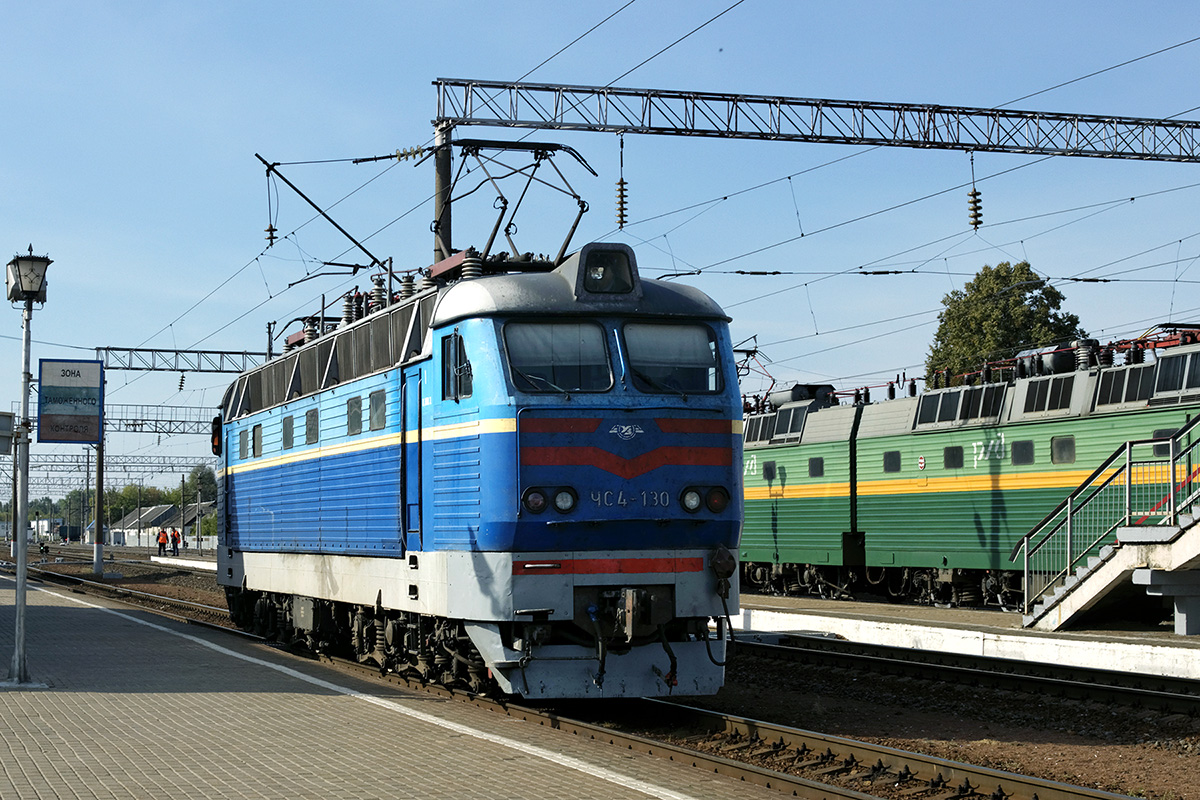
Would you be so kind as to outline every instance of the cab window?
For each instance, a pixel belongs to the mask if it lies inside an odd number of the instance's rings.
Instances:
[[[535,393],[598,392],[608,390],[612,384],[612,375],[603,329],[593,322],[511,322],[504,327],[504,337],[512,383],[518,391]]]
[[[657,394],[686,394],[715,393],[722,390],[722,378],[718,364],[716,339],[708,327],[696,324],[662,324],[628,323],[623,328],[634,385],[642,392]]]

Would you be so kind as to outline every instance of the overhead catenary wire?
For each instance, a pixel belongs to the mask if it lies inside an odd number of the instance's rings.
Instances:
[[[662,49],[650,57],[632,68],[620,76],[614,79],[614,82],[624,77],[634,71],[638,69],[646,63],[671,48],[675,46],[696,31],[700,29],[714,21],[718,18],[727,13],[741,4],[745,0],[739,0],[739,2],[735,3],[724,10],[711,19],[706,22],[702,25],[694,29],[688,34],[676,40],[666,47]],[[574,40],[570,43],[559,50],[558,52],[546,59],[537,66],[536,65],[533,69],[526,73],[526,76],[530,74],[534,71],[539,68],[564,50],[569,47],[573,44],[578,41],[589,33],[597,28],[605,22],[610,19],[617,14],[629,7],[633,2],[633,0],[630,0],[630,2],[625,4],[619,8],[600,22],[591,28],[586,32]],[[1042,90],[1042,92],[1034,93],[1035,94],[1039,94],[1044,92],[1049,91],[1060,86],[1075,82],[1079,80],[1082,80],[1093,75],[1100,74],[1100,72],[1105,72],[1135,61],[1140,60],[1143,58],[1147,58],[1158,53],[1171,49],[1175,47],[1181,46],[1196,40],[1188,40],[1187,42],[1183,42],[1173,46],[1169,48],[1164,48],[1153,53],[1147,54],[1145,56],[1141,56],[1136,59],[1134,59],[1124,62],[1094,73],[1089,73],[1089,75],[1081,76],[1081,77],[1055,86],[1048,89]],[[286,162],[289,163],[327,163],[335,161],[339,161],[342,159],[328,159],[321,162]],[[849,224],[852,222],[858,221],[866,217],[858,217],[853,220],[849,220],[839,224],[839,226]],[[699,270],[705,270],[709,269],[713,265],[709,265],[706,267],[700,267]],[[252,260],[245,265],[243,269],[247,268],[251,263],[255,263],[255,260]],[[875,212],[876,214],[881,213],[885,213],[889,209],[885,209],[878,212]],[[853,154],[845,158],[850,158],[860,154]],[[225,285],[228,281],[225,281],[221,286]],[[202,301],[211,295],[211,292],[209,296],[208,294]],[[174,321],[178,321],[182,316],[182,315],[178,318]],[[631,222],[630,225],[636,224],[635,222]],[[238,317],[239,320],[243,317]],[[874,217],[874,214],[870,215]],[[750,253],[745,255],[751,255]],[[1015,101],[1009,101],[1012,102],[1017,102]],[[904,207],[902,206],[896,206],[899,207]],[[811,235],[811,232],[808,234]],[[208,337],[204,337],[207,339]],[[261,270],[261,263],[260,268]],[[269,286],[268,291],[269,293]]]

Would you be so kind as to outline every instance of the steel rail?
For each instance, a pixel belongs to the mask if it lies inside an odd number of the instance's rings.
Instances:
[[[228,609],[160,595],[129,589],[119,586],[108,584],[50,570],[29,566],[29,573],[37,573],[48,581],[83,586],[107,596],[116,595],[125,595],[142,599],[166,602],[205,613],[218,613],[224,615],[228,614]],[[13,567],[12,562],[0,561],[6,569]]]
[[[654,717],[660,719],[669,712],[681,715],[699,726],[707,726],[727,736],[726,751],[733,752],[737,748],[762,755],[772,755],[775,761],[791,761],[793,766],[805,766],[827,775],[843,774],[856,778],[884,782],[893,787],[902,787],[905,795],[912,796],[924,790],[943,798],[989,797],[1019,800],[1114,800],[1128,796],[978,766],[761,721],[689,707],[663,700],[643,700],[660,711]]]
[[[876,799],[881,796],[819,780],[838,776],[879,785],[887,797],[898,791],[907,797],[932,796],[944,798],[992,797],[1007,800],[1119,800],[1123,795],[963,763],[849,739],[688,706],[671,700],[645,699],[624,703],[621,716],[632,726],[643,727],[652,719],[657,727],[687,725],[721,738],[719,751],[762,759],[768,756],[780,769],[775,769],[613,728],[611,708],[596,709],[605,717],[596,723],[568,717],[557,711],[534,708],[424,684],[401,675],[389,674],[383,680],[466,702],[483,709],[617,746],[624,750],[652,755],[804,798]],[[322,656],[321,661],[351,672],[379,677],[378,670],[352,661]],[[781,769],[809,769],[817,778],[787,772]]]
[[[743,638],[734,646],[738,651],[762,657],[798,661],[858,670],[868,669],[880,673],[1016,691],[1079,700],[1092,700],[1177,714],[1200,715],[1200,681],[1164,676],[1143,675],[1116,671],[962,654],[928,651],[827,638],[790,635],[781,637],[781,643],[754,642]]]

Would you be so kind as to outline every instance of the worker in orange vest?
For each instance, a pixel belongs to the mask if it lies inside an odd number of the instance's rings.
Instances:
[[[173,528],[170,536],[172,553],[173,556],[179,556],[179,545],[181,537],[177,529]]]
[[[158,555],[162,556],[166,556],[166,546],[168,541],[168,537],[165,529],[160,529],[157,536],[158,550]]]

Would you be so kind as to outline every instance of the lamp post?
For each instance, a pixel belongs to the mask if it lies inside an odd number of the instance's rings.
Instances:
[[[20,425],[15,434],[17,441],[17,507],[14,521],[13,538],[16,556],[15,644],[8,682],[19,684],[31,684],[26,664],[25,643],[25,614],[27,583],[28,529],[28,489],[29,455],[32,426],[29,414],[29,398],[31,379],[30,353],[31,345],[31,321],[34,301],[44,304],[46,300],[46,271],[52,260],[45,256],[35,256],[30,245],[28,255],[16,255],[7,265],[7,297],[10,302],[24,302],[23,318],[21,400]]]

